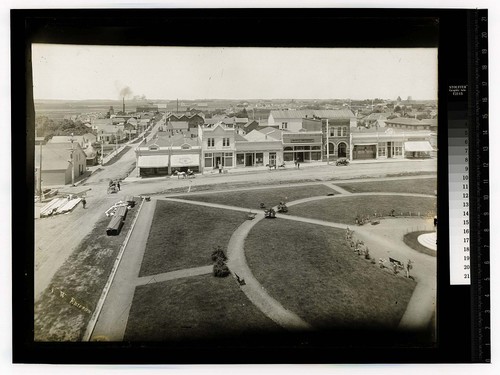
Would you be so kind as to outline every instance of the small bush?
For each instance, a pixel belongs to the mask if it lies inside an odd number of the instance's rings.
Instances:
[[[371,260],[371,264],[376,264],[376,261],[373,257]]]
[[[220,246],[218,246],[217,249],[212,252],[211,258],[214,263],[220,259],[225,262],[227,260],[227,256],[226,255]]]
[[[215,277],[227,277],[230,273],[228,266],[223,262],[218,262],[214,264],[213,269],[213,273]]]

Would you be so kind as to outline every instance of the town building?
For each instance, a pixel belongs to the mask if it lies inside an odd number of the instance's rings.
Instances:
[[[42,181],[42,186],[60,186],[72,183],[72,178],[76,179],[86,171],[86,156],[78,142],[68,142],[64,143],[48,143],[44,145],[35,145],[35,168],[38,170],[40,166],[40,156],[42,161],[41,166],[42,171],[41,175]],[[40,147],[42,147],[42,155],[40,155]]]
[[[136,149],[136,163],[138,170],[138,175],[143,177],[168,175],[175,171],[187,171],[188,169],[198,173],[201,169],[201,146],[198,137],[192,138],[185,137],[182,133],[172,135],[159,133],[158,135],[150,141],[141,143]]]
[[[430,143],[431,135],[430,131],[410,131],[390,128],[384,129],[375,129],[377,128],[363,129],[353,129],[351,132],[351,147],[350,160],[383,159],[397,158],[396,159],[410,158],[429,157],[433,149]]]
[[[306,131],[290,132],[283,131],[282,135],[283,153],[283,162],[290,162],[299,161],[300,163],[316,161],[322,161],[322,153],[323,135],[321,131],[309,132]]]
[[[219,123],[211,127],[205,126],[203,127],[199,126],[199,137],[202,148],[202,170],[216,169],[220,167],[227,168],[233,168],[235,165],[235,128]]]
[[[236,134],[235,137],[236,161],[236,167],[270,166],[271,167],[279,165],[283,163],[283,149],[281,139],[277,139],[272,137],[257,130],[253,130],[245,135]]]
[[[331,120],[338,119],[349,119],[349,126],[356,126],[356,117],[349,109],[345,108],[344,109],[332,110],[272,110],[269,115],[267,124],[270,126],[277,126],[282,130],[286,130],[296,132],[300,131],[303,127],[303,119],[327,119]]]
[[[433,125],[430,121],[426,120],[419,120],[415,118],[398,117],[385,121],[387,127],[396,129],[417,130],[430,130],[432,125]]]

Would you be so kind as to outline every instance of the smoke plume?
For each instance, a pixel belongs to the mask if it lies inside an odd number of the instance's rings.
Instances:
[[[130,88],[131,87],[126,86],[120,90],[120,94],[119,94],[121,98],[123,97],[127,98],[131,96],[133,92],[132,91]]]

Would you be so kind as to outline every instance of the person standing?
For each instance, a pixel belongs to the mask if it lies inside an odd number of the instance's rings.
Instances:
[[[222,165],[219,161],[218,167],[220,175],[222,172]]]
[[[120,185],[120,181],[117,181],[117,186],[119,192],[121,190]]]
[[[86,207],[86,201],[85,197],[82,197],[82,201],[83,209],[87,208]]]
[[[297,169],[300,169],[300,161],[298,157],[296,160]]]

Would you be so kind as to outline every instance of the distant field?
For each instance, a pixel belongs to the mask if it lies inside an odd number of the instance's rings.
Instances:
[[[191,339],[223,338],[224,336],[241,337],[247,334],[254,334],[261,332],[281,331],[281,328],[269,319],[248,300],[232,277],[216,278],[210,274],[141,286],[136,289],[125,334],[124,341],[161,341]],[[219,360],[224,361],[223,352]]]
[[[345,243],[343,230],[285,220],[264,220],[257,224],[249,234],[245,242],[245,254],[251,270],[266,290],[286,308],[296,313],[315,328],[396,328],[404,312],[416,283],[409,279],[392,275],[354,253]]]
[[[437,188],[437,178],[429,178],[427,179],[404,180],[384,181],[373,181],[350,183],[338,183],[337,185],[353,193],[370,192],[403,192],[434,195]]]

